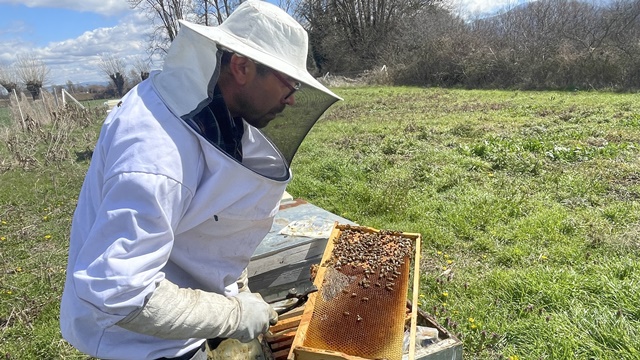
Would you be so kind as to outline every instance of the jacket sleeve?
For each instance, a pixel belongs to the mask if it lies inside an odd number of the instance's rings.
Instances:
[[[78,253],[73,270],[73,283],[77,296],[92,305],[96,322],[103,327],[111,326],[132,312],[141,308],[164,277],[161,270],[168,260],[173,245],[175,229],[193,195],[178,182],[161,175],[142,173],[123,173],[108,179],[102,188],[102,193],[93,195],[102,200],[96,209],[95,222],[83,236],[84,242]]]

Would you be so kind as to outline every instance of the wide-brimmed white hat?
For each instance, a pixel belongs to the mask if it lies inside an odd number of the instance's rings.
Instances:
[[[181,20],[181,25],[187,27],[200,34],[212,40],[224,48],[252,59],[266,66],[283,73],[305,84],[316,88],[338,99],[340,98],[316,80],[307,70],[308,37],[307,33],[299,23],[283,10],[267,1],[250,0],[241,4],[221,25],[213,27],[200,25]]]
[[[177,117],[187,118],[200,111],[210,103],[219,75],[220,67],[217,63],[221,48],[237,53],[287,75],[303,84],[302,88],[295,94],[295,105],[289,106],[262,130],[283,154],[286,159],[290,161],[308,132],[322,114],[335,102],[342,99],[317,81],[307,70],[308,36],[304,28],[283,10],[268,2],[257,0],[250,0],[241,4],[221,25],[212,27],[181,21],[181,27],[166,55],[162,70],[151,74],[150,79],[164,103]]]

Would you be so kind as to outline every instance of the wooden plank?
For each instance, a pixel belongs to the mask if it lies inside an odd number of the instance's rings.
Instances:
[[[283,339],[283,338],[287,338],[291,337],[291,338],[295,337],[297,329],[298,328],[292,328],[284,330],[283,330],[279,332],[270,334],[266,334],[266,337],[268,341],[279,341]]]
[[[421,240],[421,236],[419,236],[415,239],[414,266],[414,274],[411,319],[410,331],[409,346],[409,352],[408,356],[409,360],[415,360],[416,333],[417,331],[417,316],[418,302],[419,286],[420,274],[419,276],[420,268]]]
[[[277,324],[270,327],[270,331],[274,333],[279,332],[283,330],[290,329],[298,326],[300,322],[300,317],[295,317],[297,318],[292,318],[281,320],[279,319]]]
[[[271,346],[272,350],[276,351],[281,350],[287,348],[287,353],[290,348],[293,341],[293,336],[289,338],[282,341],[271,343]]]
[[[361,357],[349,355],[344,353],[335,351],[321,349],[307,348],[309,347],[299,346],[294,349],[295,357],[296,360],[370,360]]]
[[[286,359],[289,353],[289,349],[284,349],[286,350],[280,350],[273,353],[273,356],[275,360],[282,360]]]
[[[283,320],[291,318],[297,317],[299,322],[299,320],[304,310],[304,305],[300,305],[302,306],[293,309],[283,314],[279,315],[279,320]]]
[[[298,241],[297,243],[289,245],[285,244],[280,244],[283,246],[271,254],[257,256],[252,258],[248,267],[248,276],[251,277],[274,270],[280,269],[284,266],[289,266],[307,261],[312,259],[321,260],[328,238],[319,238],[309,239],[303,241]],[[271,244],[271,246],[276,246],[276,244]]]

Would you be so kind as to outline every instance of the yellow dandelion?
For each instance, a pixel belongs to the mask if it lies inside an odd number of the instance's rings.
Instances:
[[[441,255],[443,253],[441,251],[437,251],[437,255]]]
[[[443,272],[445,270],[447,270],[447,266],[443,266],[442,268]]]
[[[10,294],[11,296],[12,292],[11,290],[7,290],[6,292],[9,296]]]
[[[448,304],[445,302],[443,302],[442,305],[444,307],[446,307]]]
[[[489,178],[490,177],[493,177],[495,175],[492,173],[488,173]]]
[[[447,297],[448,296],[448,292],[444,291],[446,292],[442,292],[442,296]]]
[[[471,327],[471,329],[476,329],[477,327],[477,325],[476,324],[472,324]]]
[[[547,256],[543,255],[541,255],[540,258],[542,260],[546,260],[549,258]]]
[[[47,240],[51,239],[52,236],[48,234],[43,237]]]
[[[1,224],[3,225],[6,225],[7,223],[7,222],[3,220],[2,222],[1,220]]]
[[[447,258],[448,260],[449,256],[448,254],[444,254],[443,256],[446,260]]]
[[[427,297],[423,294],[419,294],[419,298],[425,299],[423,298]]]
[[[21,272],[24,270],[20,267],[17,267],[16,270],[16,272]]]
[[[453,261],[451,260],[447,260],[447,264],[449,265],[453,263]]]
[[[475,319],[471,317],[469,317],[468,320],[470,323],[474,323],[475,321]]]
[[[49,219],[48,216],[43,216],[42,220],[45,221],[47,221]]]
[[[6,239],[6,237],[2,236],[1,238],[0,236],[0,241],[5,241]]]

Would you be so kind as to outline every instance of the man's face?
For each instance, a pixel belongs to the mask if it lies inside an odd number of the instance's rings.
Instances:
[[[283,74],[274,72],[276,70],[266,69],[261,73],[257,73],[250,85],[246,87],[246,91],[240,96],[239,100],[241,115],[250,125],[259,128],[263,128],[288,106],[295,104],[295,90],[300,87],[294,80]]]

